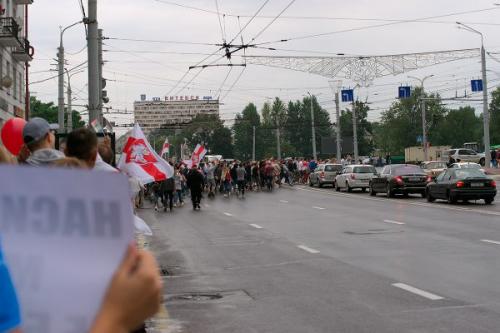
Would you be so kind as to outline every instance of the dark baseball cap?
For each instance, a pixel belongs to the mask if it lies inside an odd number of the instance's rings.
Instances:
[[[29,120],[26,124],[23,130],[23,139],[25,144],[30,144],[39,141],[45,137],[51,130],[55,130],[59,128],[58,124],[50,124],[43,118],[36,117]]]

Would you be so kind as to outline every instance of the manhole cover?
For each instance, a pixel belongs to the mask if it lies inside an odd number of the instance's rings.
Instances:
[[[198,302],[207,301],[218,300],[224,297],[222,295],[218,293],[214,294],[204,293],[192,293],[190,294],[185,294],[169,296],[165,299],[167,302],[172,301],[191,301]]]

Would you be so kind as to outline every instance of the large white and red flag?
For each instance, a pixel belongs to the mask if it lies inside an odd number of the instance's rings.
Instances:
[[[174,170],[172,166],[158,155],[150,145],[147,139],[138,124],[135,124],[131,134],[128,139],[123,149],[122,155],[117,166],[121,171],[137,178],[144,184],[164,180],[173,176]]]
[[[203,159],[207,152],[207,151],[203,145],[197,144],[192,154],[191,160],[193,165],[198,165],[202,159]]]
[[[169,149],[170,151],[170,145],[168,139],[168,137],[166,137],[165,141],[162,148],[160,156],[161,154],[162,158],[165,154],[170,154]]]

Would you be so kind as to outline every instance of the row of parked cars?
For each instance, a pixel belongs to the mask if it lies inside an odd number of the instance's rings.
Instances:
[[[344,189],[348,192],[358,189],[364,192],[369,191],[370,195],[375,196],[379,193],[383,193],[390,198],[399,195],[419,194],[430,202],[440,199],[453,203],[458,201],[477,200],[483,199],[486,204],[492,204],[496,195],[496,182],[486,175],[480,164],[467,162],[455,163],[449,166],[443,162],[433,161],[424,163],[420,166],[411,164],[401,164],[387,165],[379,172],[372,165],[353,165],[343,166],[339,164],[321,164],[309,175],[309,185],[321,187],[328,184],[333,186],[338,192]]]

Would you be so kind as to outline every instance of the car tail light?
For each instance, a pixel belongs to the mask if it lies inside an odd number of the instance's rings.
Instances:
[[[403,184],[403,180],[401,176],[397,176],[396,175],[395,180],[398,184]]]
[[[356,179],[355,174],[351,174],[350,177],[353,181],[354,180]]]
[[[456,183],[456,187],[459,188],[461,188],[465,186],[465,183],[463,181],[459,181]]]
[[[324,178],[325,177],[325,173],[323,172],[321,172],[320,175],[321,178]]]
[[[433,182],[432,181],[433,178],[431,176],[427,176],[427,180],[426,178],[427,183]]]
[[[490,186],[494,188],[496,188],[496,181],[492,180],[490,183]]]

